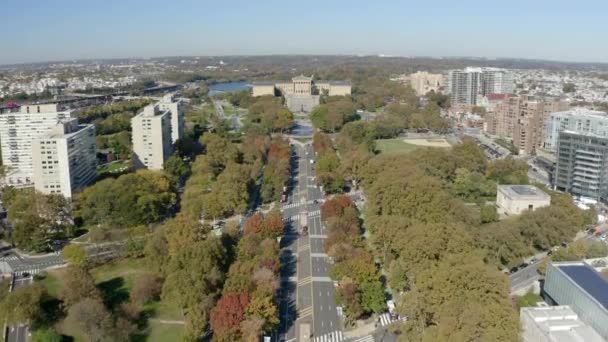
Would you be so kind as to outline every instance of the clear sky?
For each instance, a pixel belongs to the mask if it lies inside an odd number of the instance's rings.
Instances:
[[[0,46],[0,64],[90,58],[143,57],[189,55],[316,54],[380,54],[410,56],[469,56],[533,58],[569,61],[589,61],[608,62],[608,0],[602,0],[394,0],[213,0],[0,0],[0,37],[4,38]]]

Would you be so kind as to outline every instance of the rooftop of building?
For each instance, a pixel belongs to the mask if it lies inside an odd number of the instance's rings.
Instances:
[[[572,116],[587,117],[604,118],[608,118],[608,113],[600,111],[592,110],[587,108],[581,107],[574,107],[564,111],[552,113],[552,116]]]
[[[280,83],[277,81],[254,81],[250,83],[252,84],[250,85],[255,86],[273,86],[277,83]]]
[[[150,105],[145,106],[142,111],[138,114],[135,116],[139,116],[152,117],[157,116],[165,114],[167,114],[170,112],[167,110],[161,110],[158,106],[154,104],[150,104]]]
[[[61,121],[57,123],[57,125],[41,136],[41,139],[69,138],[77,134],[87,128],[94,126],[91,124],[79,124],[77,118],[72,118],[70,119]]]
[[[489,94],[486,96],[489,101],[499,101],[504,100],[507,96],[507,94],[499,94],[491,93],[493,94]]]
[[[295,81],[312,81],[313,79],[313,77],[304,76],[302,73],[301,75],[293,77],[292,80]]]
[[[550,199],[549,195],[536,187],[532,185],[498,185],[498,191],[503,192],[509,195],[509,197],[519,199],[533,199],[535,200]]]
[[[470,66],[463,69],[455,70],[453,71],[470,72],[482,72],[486,71],[503,72],[508,72],[506,71],[508,70],[499,68],[491,67],[474,67]]]
[[[602,307],[606,310],[608,310],[608,282],[592,267],[586,263],[581,261],[582,262],[560,262],[550,264],[557,270],[561,272]]]
[[[579,319],[577,314],[568,306],[554,306],[552,307],[529,307],[521,309],[520,316],[529,318],[534,322],[547,338],[554,342],[601,342],[605,340],[593,329]]]

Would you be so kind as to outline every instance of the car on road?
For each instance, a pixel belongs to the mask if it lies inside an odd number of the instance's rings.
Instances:
[[[525,262],[523,263],[518,267],[522,269],[528,267],[529,265],[530,264]]]
[[[520,269],[517,267],[513,267],[509,270],[509,274],[512,274],[518,271]]]
[[[307,236],[308,234],[308,226],[303,226],[302,231],[303,236]]]

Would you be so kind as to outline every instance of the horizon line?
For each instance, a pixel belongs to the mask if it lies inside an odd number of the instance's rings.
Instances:
[[[231,54],[209,55],[168,55],[150,56],[108,57],[80,58],[53,60],[32,62],[0,63],[0,67],[35,65],[62,63],[87,62],[121,60],[140,60],[184,58],[194,58],[198,57],[207,58],[236,57],[298,57],[302,56],[317,57],[356,57],[363,58],[367,57],[388,58],[415,59],[454,59],[475,60],[496,61],[515,60],[537,62],[546,62],[567,64],[608,65],[608,62],[590,61],[572,61],[541,58],[509,57],[468,56],[442,56],[420,55],[401,55],[377,53],[359,53],[325,54],[285,54],[281,53],[271,54],[262,53],[260,54]]]

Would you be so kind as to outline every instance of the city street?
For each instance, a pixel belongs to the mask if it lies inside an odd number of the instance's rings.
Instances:
[[[283,341],[293,341],[300,340],[300,328],[309,325],[311,333],[311,341],[344,341],[340,318],[335,305],[333,281],[329,277],[330,266],[324,250],[325,230],[321,223],[320,214],[320,207],[323,200],[323,194],[314,181],[314,165],[309,161],[314,159],[314,151],[310,144],[302,146],[295,144],[293,148],[295,152],[292,162],[292,180],[288,187],[288,201],[283,206],[283,216],[286,223],[286,234],[282,242],[282,301],[280,309],[281,326],[279,332]],[[308,226],[308,233],[303,233],[303,226]]]
[[[7,342],[26,342],[28,339],[28,335],[30,334],[28,324],[20,324],[17,326],[11,326],[7,327],[8,331],[7,338]],[[24,287],[32,283],[32,276],[23,277],[15,276],[13,282],[13,286],[12,291],[13,291],[19,288]]]

